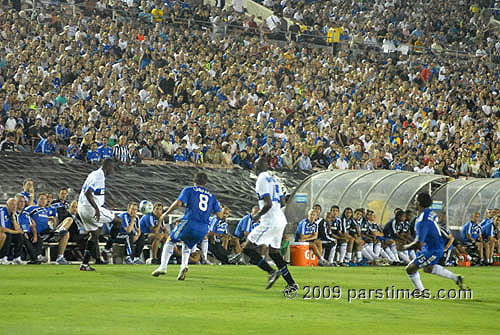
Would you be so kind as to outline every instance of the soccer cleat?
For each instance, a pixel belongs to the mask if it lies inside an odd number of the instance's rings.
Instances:
[[[166,269],[164,270],[163,271],[160,267],[158,268],[152,272],[152,276],[157,277],[159,277],[161,275],[165,275],[167,273]]]
[[[87,264],[82,264],[80,267],[80,271],[95,271],[95,269],[91,267]]]
[[[330,266],[330,264],[325,260],[319,260],[318,262],[318,266]]]
[[[134,263],[133,259],[129,256],[127,258],[126,256],[125,263],[128,264],[134,264]]]
[[[133,260],[133,263],[136,264],[147,264],[139,258],[137,258]]]
[[[27,263],[24,261],[19,257],[17,258],[15,258],[12,262],[12,264],[20,265],[24,265]]]
[[[46,263],[48,261],[47,258],[47,257],[40,255],[38,255],[37,258],[37,260],[41,262],[42,263]]]
[[[213,265],[213,263],[207,259],[202,259],[201,262],[201,264],[208,265]]]
[[[1,258],[0,261],[0,265],[5,265],[9,264],[9,262],[7,258],[8,257],[3,257],[5,258]]]
[[[464,280],[463,276],[459,275],[457,275],[457,280],[455,282],[457,286],[461,289],[465,289],[464,284]]]
[[[161,264],[161,260],[157,258],[156,259],[152,259],[151,264],[159,265]]]
[[[295,284],[287,285],[285,288],[282,292],[283,292],[283,294],[286,298],[293,299],[295,298],[299,289],[299,285],[297,283],[293,283]]]
[[[267,283],[266,289],[270,289],[273,285],[279,278],[281,274],[280,271],[275,270],[275,271],[271,273],[268,280],[268,285]]]
[[[187,272],[188,272],[188,267],[181,267],[180,272],[179,270],[178,278],[176,279],[181,280],[185,280]]]
[[[26,264],[31,265],[40,265],[41,263],[41,262],[37,260],[34,260],[30,261]]]
[[[68,261],[63,257],[60,257],[62,258],[58,258],[56,261],[56,264],[61,265],[69,265],[72,263]]]

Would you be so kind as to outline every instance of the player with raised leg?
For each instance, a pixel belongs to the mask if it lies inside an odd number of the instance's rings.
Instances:
[[[79,196],[78,205],[78,213],[81,219],[81,223],[82,227],[79,228],[89,233],[86,238],[84,256],[80,269],[82,271],[94,271],[96,270],[88,265],[92,251],[95,253],[96,261],[100,261],[98,249],[99,235],[99,231],[104,223],[114,223],[121,224],[121,219],[116,216],[112,211],[103,207],[105,200],[105,178],[114,172],[114,162],[110,159],[105,159],[101,168],[92,172],[87,176]]]
[[[174,251],[176,243],[182,241],[182,264],[178,276],[178,280],[184,280],[186,276],[191,249],[197,244],[202,241],[207,234],[209,229],[209,219],[211,214],[215,212],[219,218],[223,217],[220,205],[213,194],[204,188],[208,181],[208,176],[204,173],[197,173],[194,178],[194,186],[184,188],[179,196],[162,216],[159,221],[162,222],[171,213],[181,206],[185,206],[186,208],[184,216],[171,233],[167,242],[163,247],[160,266],[151,273],[156,277],[166,274],[168,262]]]
[[[419,215],[416,221],[416,238],[412,243],[404,245],[404,250],[417,249],[422,249],[416,253],[416,258],[406,267],[406,271],[410,279],[418,291],[423,291],[424,287],[420,278],[419,269],[423,268],[424,272],[433,274],[453,280],[463,290],[463,277],[448,270],[438,264],[443,255],[444,245],[441,237],[439,223],[439,217],[429,208],[432,204],[432,200],[429,194],[425,193],[420,193],[417,197],[415,203]]]
[[[256,265],[270,275],[266,289],[269,289],[274,284],[281,274],[288,284],[283,293],[287,295],[292,294],[298,290],[299,286],[293,279],[287,267],[287,265],[280,253],[281,243],[283,232],[287,224],[286,218],[281,208],[284,203],[283,195],[277,180],[267,172],[268,168],[268,164],[266,158],[258,158],[255,163],[255,171],[257,175],[256,190],[259,200],[259,204],[260,210],[254,219],[256,222],[260,220],[260,225],[255,228],[248,236],[248,240],[242,251],[249,257],[252,264]],[[257,252],[257,248],[262,245],[269,246],[269,255],[280,271],[274,270],[262,256]]]

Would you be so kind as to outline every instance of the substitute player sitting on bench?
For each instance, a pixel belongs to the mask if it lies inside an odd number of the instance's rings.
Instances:
[[[49,216],[49,212],[46,207],[47,203],[47,195],[44,193],[39,193],[37,200],[37,205],[29,206],[24,209],[35,224],[33,227],[33,234],[37,234],[38,239],[46,240],[53,236],[59,237],[58,256],[56,260],[56,264],[62,264],[60,265],[71,264],[64,258],[64,254],[69,238],[68,230],[73,222],[72,218],[67,218],[58,223],[56,216]]]
[[[307,218],[306,218],[299,222],[296,230],[295,237],[295,242],[308,242],[313,250],[314,254],[319,258],[318,264],[321,266],[325,266],[329,263],[323,258],[322,253],[322,241],[318,239],[318,226],[316,223],[317,217],[318,215],[316,209],[309,209]]]

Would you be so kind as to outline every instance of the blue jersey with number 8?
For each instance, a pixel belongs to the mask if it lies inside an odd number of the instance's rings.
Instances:
[[[210,217],[213,212],[220,212],[221,210],[218,202],[213,194],[201,186],[193,186],[184,188],[178,198],[183,203],[186,208],[185,213],[182,220],[186,220],[189,222],[196,222],[208,226]]]

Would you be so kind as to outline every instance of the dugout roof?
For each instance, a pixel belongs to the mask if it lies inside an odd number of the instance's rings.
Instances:
[[[290,223],[296,223],[306,217],[307,210],[315,204],[321,204],[323,216],[333,205],[339,205],[341,212],[345,207],[371,209],[375,211],[378,224],[385,224],[392,216],[396,208],[408,209],[413,207],[413,201],[417,193],[424,190],[434,193],[449,181],[447,176],[429,175],[403,171],[379,170],[329,170],[316,173],[308,177],[297,187],[288,200],[286,210],[286,215]]]

